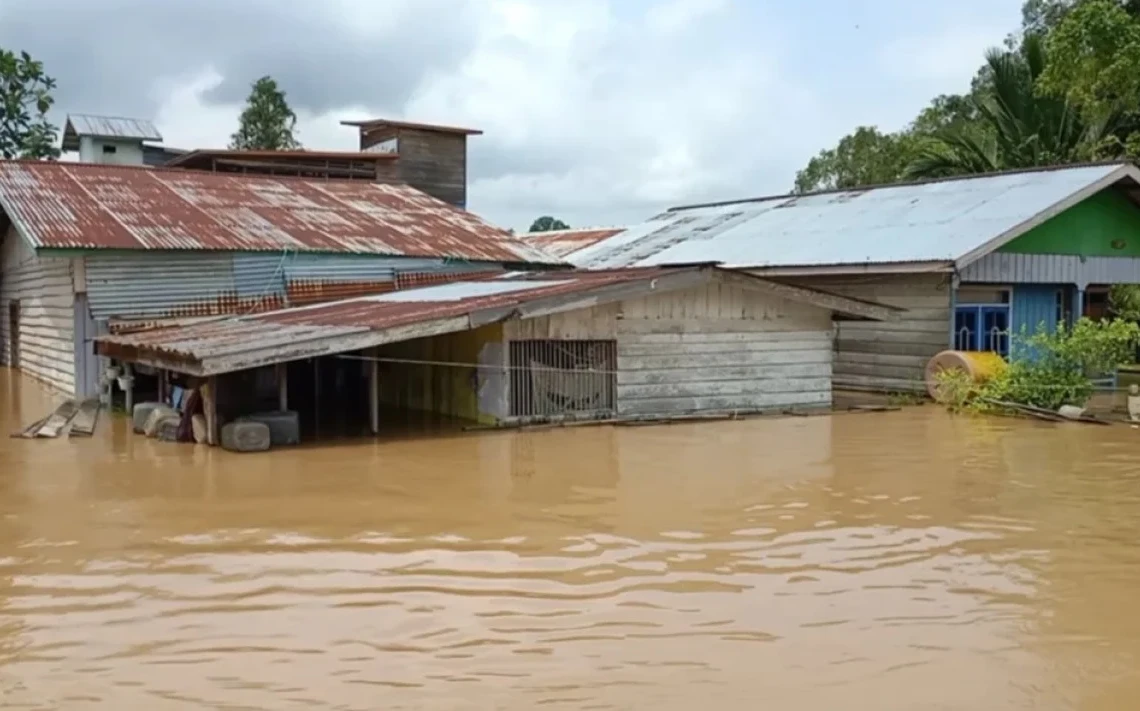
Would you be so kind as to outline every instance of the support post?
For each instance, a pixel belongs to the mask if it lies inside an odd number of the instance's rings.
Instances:
[[[379,406],[380,402],[379,391],[379,363],[377,359],[377,354],[375,350],[368,351],[371,356],[369,372],[369,398],[371,431],[374,436],[379,433]]]
[[[127,413],[133,413],[134,393],[134,377],[132,367],[129,363],[124,363],[123,368],[123,377],[125,401],[125,408]]]
[[[313,357],[314,399],[314,431],[319,438],[320,432],[320,382],[319,357]]]
[[[214,447],[220,443],[217,409],[217,376],[210,376],[202,388],[203,408],[206,420],[207,432],[207,442]]]
[[[278,392],[278,406],[280,411],[288,411],[288,394],[287,367],[287,363],[280,363],[276,365],[276,376]]]
[[[171,389],[169,385],[169,373],[165,370],[158,370],[158,401],[164,404],[170,404]]]
[[[1074,290],[1072,308],[1071,321],[1070,325],[1075,325],[1080,319],[1084,313],[1085,289],[1085,285],[1077,285],[1076,289]]]
[[[951,277],[948,285],[950,310],[949,323],[949,340],[948,349],[958,349],[958,337],[956,327],[957,292],[960,284],[960,278],[956,271]]]

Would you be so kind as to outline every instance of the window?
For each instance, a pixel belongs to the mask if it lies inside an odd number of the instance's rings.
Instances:
[[[525,340],[510,342],[510,415],[516,417],[539,418],[570,415],[603,416],[615,411],[616,389],[616,340]]]
[[[108,155],[117,153],[117,147],[113,145],[102,145],[102,152],[104,155]]]
[[[959,289],[956,295],[957,303],[954,316],[954,333],[953,346],[956,350],[989,351],[1008,357],[1009,350],[1011,319],[1011,290],[1007,288],[968,286]]]

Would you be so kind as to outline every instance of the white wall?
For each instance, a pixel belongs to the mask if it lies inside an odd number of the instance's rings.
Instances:
[[[775,409],[831,405],[832,322],[829,311],[714,282],[709,285],[583,310],[504,324],[506,339],[617,339],[618,374],[617,404],[619,415],[677,414],[688,412]]]
[[[144,165],[143,145],[141,141],[133,140],[119,140],[98,138],[87,136],[80,136],[80,143],[79,158],[80,162],[89,163],[128,165]],[[104,152],[104,146],[113,148],[113,153]]]
[[[950,346],[950,304],[949,275],[942,274],[848,276],[850,277],[815,277],[794,280],[800,285],[905,308],[897,322],[841,322],[837,324],[834,373],[835,387],[893,392],[925,392],[925,367],[932,356]]]
[[[13,229],[9,229],[0,242],[0,364],[9,365],[13,362],[10,306],[13,300],[19,300],[18,360],[20,371],[68,394],[74,392],[74,303],[72,273],[72,260],[39,258]]]

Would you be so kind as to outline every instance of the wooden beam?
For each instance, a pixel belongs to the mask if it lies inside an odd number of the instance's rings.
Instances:
[[[207,379],[201,391],[203,402],[203,408],[206,420],[207,434],[207,443],[216,447],[220,442],[217,403],[218,396],[217,385],[218,380],[214,375]]]
[[[278,410],[283,411],[288,411],[288,394],[287,363],[279,363],[275,365],[275,371],[278,393]]]
[[[861,300],[826,292],[769,280],[742,272],[721,269],[717,271],[717,279],[722,283],[796,302],[804,303],[834,312],[879,321],[893,321],[898,320],[903,309]]]
[[[369,403],[371,431],[373,435],[379,434],[379,410],[380,400],[379,385],[380,387],[378,352],[375,348],[368,351],[372,358],[369,362]]]

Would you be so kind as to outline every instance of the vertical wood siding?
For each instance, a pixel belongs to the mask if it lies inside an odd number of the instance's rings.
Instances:
[[[0,363],[11,365],[13,358],[9,316],[12,300],[19,300],[18,364],[21,371],[59,390],[71,394],[74,390],[74,303],[71,260],[64,258],[39,258],[13,230],[9,228],[0,245]]]
[[[720,411],[776,409],[830,405],[832,348],[830,312],[726,285],[714,284],[677,292],[657,295],[585,310],[505,324],[507,339],[615,339],[617,343],[617,403],[619,415],[662,415]]]
[[[932,356],[949,347],[950,315],[949,276],[942,274],[918,275],[801,278],[793,281],[797,284],[907,309],[896,322],[865,322],[845,321],[836,323],[834,382],[836,387],[879,391],[924,392],[925,366]]]

